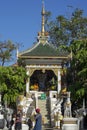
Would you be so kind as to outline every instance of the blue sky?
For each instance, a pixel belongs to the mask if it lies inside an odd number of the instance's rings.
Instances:
[[[41,29],[41,14],[42,4],[42,0],[0,0],[0,41],[10,40],[14,43],[22,43],[22,46],[20,47],[20,51],[25,50],[32,47],[34,42],[36,41],[37,34]],[[53,20],[54,19],[59,15],[63,15],[70,16],[71,12],[77,8],[85,10],[84,11],[84,13],[87,17],[87,0],[44,0],[45,2],[45,8],[47,11],[51,11],[52,15]],[[71,6],[73,7],[70,7]]]

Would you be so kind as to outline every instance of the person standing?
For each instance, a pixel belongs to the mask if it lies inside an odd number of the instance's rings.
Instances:
[[[16,116],[15,123],[15,130],[21,130],[22,128],[22,117],[20,112],[18,112]]]
[[[8,114],[7,117],[7,122],[6,127],[7,125],[8,130],[12,130],[12,127],[14,123],[13,118],[14,117],[10,114]]]
[[[33,130],[42,130],[42,116],[40,112],[40,109],[38,107],[36,110],[37,115],[36,113],[35,118],[35,125]]]
[[[32,120],[29,118],[27,122],[29,129],[30,130],[32,129]]]
[[[9,128],[9,126],[11,119],[11,115],[9,114],[7,114],[7,128]]]

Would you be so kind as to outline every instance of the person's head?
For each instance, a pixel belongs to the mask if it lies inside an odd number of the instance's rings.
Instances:
[[[38,107],[36,110],[36,113],[40,113],[40,109]]]

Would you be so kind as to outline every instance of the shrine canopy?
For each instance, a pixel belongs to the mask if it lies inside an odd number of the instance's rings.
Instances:
[[[23,63],[24,61],[25,65],[58,65],[56,66],[63,64],[61,63],[65,63],[68,59],[69,54],[67,52],[63,51],[58,51],[57,47],[56,49],[52,44],[50,44],[49,40],[49,36],[48,32],[45,31],[45,13],[44,4],[42,7],[42,13],[41,11],[42,17],[41,30],[42,31],[38,33],[37,40],[33,47],[28,49],[27,50],[22,52],[18,54],[18,59],[21,59]]]
[[[31,48],[23,52],[19,53],[18,57],[22,59],[26,65],[60,65],[62,63],[66,62],[68,58],[68,53],[63,51],[59,51],[49,43],[47,42],[49,41],[44,41],[44,43],[43,43],[39,41],[40,42],[38,42]]]

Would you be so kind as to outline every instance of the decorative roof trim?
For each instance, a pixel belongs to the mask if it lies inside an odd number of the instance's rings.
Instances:
[[[41,58],[50,59],[54,59],[52,58],[59,59],[57,58],[62,59],[60,58],[64,59],[68,59],[70,57],[66,56],[55,56],[57,57],[53,56],[48,56],[50,57],[46,56],[19,56],[21,59],[21,57],[24,58],[30,59],[28,58],[33,59],[37,59]]]
[[[23,54],[30,52],[36,48],[40,43],[39,41],[38,43],[36,43],[33,47],[28,49],[25,51],[19,53],[18,57]]]
[[[43,68],[41,69],[46,68],[54,68],[57,69],[55,68],[59,69],[63,67],[60,65],[61,66],[55,65],[27,65],[26,67],[27,69],[32,68]]]

